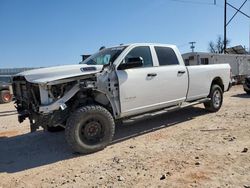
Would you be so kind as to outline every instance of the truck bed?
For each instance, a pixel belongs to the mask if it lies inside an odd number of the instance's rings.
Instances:
[[[221,78],[224,86],[224,91],[228,90],[230,79],[230,65],[228,64],[218,64],[214,65],[201,65],[187,66],[187,69],[189,73],[189,84],[186,101],[190,101],[202,98],[207,97],[210,91],[211,83],[215,77]]]

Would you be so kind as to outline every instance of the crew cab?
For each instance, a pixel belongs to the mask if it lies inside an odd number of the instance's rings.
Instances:
[[[30,121],[31,131],[35,131],[40,126],[49,131],[65,128],[66,140],[73,150],[80,153],[90,153],[103,149],[111,142],[114,135],[116,122],[123,120],[136,118],[150,115],[152,116],[170,111],[179,109],[196,104],[203,103],[206,109],[211,112],[215,112],[220,109],[223,101],[223,93],[230,89],[230,66],[226,64],[186,66],[178,49],[175,45],[157,44],[140,43],[118,46],[103,49],[88,58],[78,65],[69,65],[38,69],[20,73],[13,78],[13,89],[15,97],[17,110],[19,114],[19,123],[28,117]]]

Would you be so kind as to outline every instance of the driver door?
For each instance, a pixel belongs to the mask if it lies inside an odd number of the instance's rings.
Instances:
[[[138,57],[142,59],[143,66],[141,67],[132,68],[123,70],[119,70],[119,65],[118,67],[117,74],[119,82],[120,105],[121,107],[121,116],[128,116],[137,113],[142,113],[151,109],[156,103],[155,99],[154,94],[157,90],[157,84],[155,84],[155,78],[157,75],[157,67],[154,67],[154,63],[152,58],[151,51],[149,46],[140,46],[138,47],[134,47],[125,57],[121,64],[124,63],[128,63],[128,58],[138,58]]]

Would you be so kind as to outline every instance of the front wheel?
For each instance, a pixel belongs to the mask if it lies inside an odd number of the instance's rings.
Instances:
[[[205,109],[211,112],[216,112],[220,109],[223,102],[223,92],[220,86],[215,84],[216,85],[213,85],[210,91],[209,97],[211,100],[207,102],[204,103]]]
[[[95,152],[104,149],[112,140],[114,135],[115,129],[115,125],[114,120],[110,112],[101,106],[97,105],[86,106],[82,107],[77,110],[71,115],[67,121],[65,131],[66,140],[71,148],[76,152],[86,154]]]

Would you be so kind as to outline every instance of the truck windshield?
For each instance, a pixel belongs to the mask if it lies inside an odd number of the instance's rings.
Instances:
[[[100,51],[95,54],[92,55],[81,63],[81,64],[94,65],[106,65],[110,63],[111,62],[113,63],[115,60],[122,52],[126,47],[127,46],[118,46],[120,47],[107,48]]]

